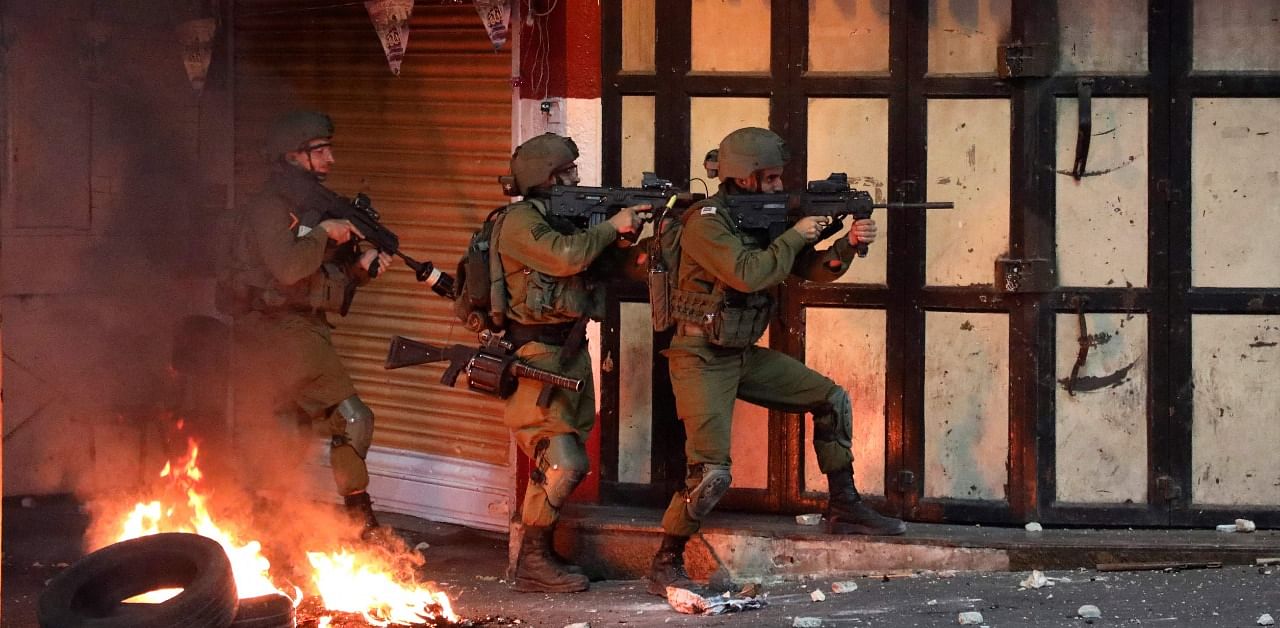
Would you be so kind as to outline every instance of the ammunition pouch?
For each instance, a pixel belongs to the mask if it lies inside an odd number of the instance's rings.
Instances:
[[[697,293],[673,289],[671,297],[671,309],[674,319],[700,325],[709,343],[726,348],[744,348],[755,344],[763,335],[773,317],[774,304],[771,296],[765,292],[745,293],[727,289],[722,295]]]
[[[345,316],[354,295],[355,283],[347,275],[340,266],[334,263],[326,263],[321,266],[321,271],[312,275],[309,280],[307,292],[307,306],[313,310],[332,312],[338,312]]]

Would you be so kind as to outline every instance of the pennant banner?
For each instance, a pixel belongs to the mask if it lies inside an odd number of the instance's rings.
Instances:
[[[474,0],[475,7],[486,29],[495,50],[501,48],[507,41],[509,34],[510,4],[509,0]]]
[[[199,18],[185,21],[179,24],[176,30],[183,49],[183,61],[188,78],[195,92],[201,92],[204,86],[212,53],[212,46],[217,24],[215,18]]]
[[[393,74],[398,76],[409,36],[409,22],[415,0],[368,0],[364,3],[382,44],[389,66]]]

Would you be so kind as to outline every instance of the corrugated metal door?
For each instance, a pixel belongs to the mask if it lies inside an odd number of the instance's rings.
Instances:
[[[505,202],[495,178],[506,171],[511,142],[510,52],[493,50],[473,6],[417,4],[399,77],[391,73],[375,31],[362,3],[317,8],[304,2],[242,0],[236,4],[235,37],[237,193],[246,194],[262,178],[255,146],[267,121],[278,112],[296,107],[326,110],[336,123],[334,171],[327,184],[342,194],[367,193],[389,227],[401,236],[404,251],[419,261],[431,261],[452,272],[470,234],[490,209]],[[386,371],[382,367],[390,337],[397,334],[432,342],[474,344],[476,338],[457,324],[449,303],[426,288],[403,265],[359,291],[349,316],[336,322],[335,342],[354,376],[359,393],[377,413],[375,444],[398,460],[384,475],[437,476],[442,465],[456,473],[454,490],[491,489],[493,497],[479,517],[416,491],[402,491],[394,506],[411,512],[426,499],[451,512],[433,518],[504,528],[511,480],[508,434],[501,421],[500,403],[459,386],[453,390],[440,385],[441,365]],[[377,460],[371,455],[375,497],[379,497]]]

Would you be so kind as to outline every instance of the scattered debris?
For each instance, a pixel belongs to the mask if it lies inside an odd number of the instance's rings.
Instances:
[[[792,628],[821,628],[823,624],[822,619],[818,617],[795,617],[792,624]]]
[[[1206,561],[1202,562],[1146,562],[1124,563],[1101,563],[1096,565],[1096,570],[1104,572],[1125,571],[1158,571],[1162,570],[1177,571],[1188,569],[1217,569],[1222,567],[1222,563],[1217,561]]]
[[[495,582],[499,579],[495,576],[489,575],[478,575],[475,577],[479,580],[487,582]]]
[[[1029,522],[1024,526],[1027,532],[1040,532],[1044,530],[1040,523],[1036,522]]]
[[[727,593],[710,597],[705,597],[687,589],[676,587],[667,587],[667,600],[669,605],[678,612],[685,614],[717,615],[726,613],[758,609],[762,608],[768,604],[764,597],[733,597],[731,593]]]
[[[1052,586],[1054,583],[1049,579],[1039,570],[1033,570],[1029,576],[1020,582],[1020,586],[1024,589],[1038,589],[1047,586]]]
[[[808,514],[795,515],[796,524],[808,526],[816,526],[822,521],[822,513],[810,513]]]
[[[426,550],[430,548],[430,544],[424,541],[419,543],[414,546],[414,550],[420,553],[425,553]]]
[[[1280,565],[1280,557],[1273,557],[1271,558],[1258,558],[1255,560],[1255,564],[1261,566]]]
[[[1263,614],[1257,618],[1257,624],[1261,626],[1270,626],[1275,624],[1275,621],[1270,614]]]
[[[831,588],[832,592],[838,594],[852,592],[857,590],[859,585],[854,581],[841,581],[832,583]]]
[[[974,611],[959,612],[958,619],[958,623],[961,625],[978,625],[983,624],[984,620],[983,616],[980,612]]]
[[[1084,605],[1078,608],[1077,614],[1080,618],[1093,619],[1101,618],[1101,611],[1097,606],[1091,605]]]
[[[591,628],[591,624],[588,622],[581,622],[565,625],[564,628]]]
[[[819,589],[815,589],[810,593],[810,597],[812,601],[817,602],[821,602],[826,600],[825,594]]]
[[[748,581],[738,593],[738,597],[757,597],[763,593],[763,589],[761,583],[749,582]]]
[[[926,602],[926,605],[937,605],[938,601],[935,599],[931,599]]]
[[[1251,533],[1256,531],[1256,523],[1247,519],[1235,519],[1235,527],[1237,532],[1246,533]]]

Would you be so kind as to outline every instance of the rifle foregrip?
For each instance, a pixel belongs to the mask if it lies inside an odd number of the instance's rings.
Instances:
[[[550,371],[544,370],[518,361],[512,364],[512,373],[518,377],[534,380],[576,392],[580,392],[584,386],[584,380],[567,377]]]

